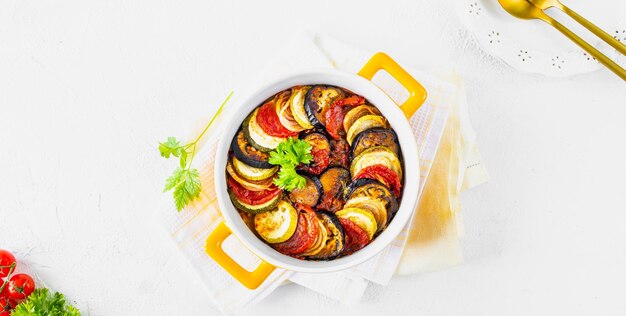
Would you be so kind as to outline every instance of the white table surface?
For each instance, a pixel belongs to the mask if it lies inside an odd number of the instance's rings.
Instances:
[[[3,0],[0,5],[0,246],[13,250],[38,273],[48,285],[67,294],[88,315],[204,315],[217,313],[201,286],[155,219],[164,179],[176,164],[160,158],[155,145],[167,136],[191,137],[191,131],[204,124],[227,92],[242,79],[261,70],[284,40],[304,30],[322,33],[369,49],[386,51],[402,63],[421,64],[436,70],[456,68],[467,82],[470,113],[492,181],[465,194],[462,199],[466,233],[462,243],[466,263],[460,266],[428,274],[394,279],[387,288],[371,286],[360,304],[347,307],[299,286],[285,286],[242,314],[273,315],[296,311],[302,315],[344,314],[429,315],[623,314],[626,310],[626,205],[626,159],[626,84],[606,70],[562,80],[519,73],[497,60],[483,54],[456,19],[452,1],[404,0],[388,5],[372,1],[346,1],[284,2],[250,1],[246,4],[227,1],[46,1]],[[610,6],[611,0],[600,0],[593,4]]]

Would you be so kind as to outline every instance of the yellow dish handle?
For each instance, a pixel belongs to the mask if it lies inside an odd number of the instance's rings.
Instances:
[[[232,276],[247,288],[253,290],[259,287],[269,276],[275,269],[276,267],[264,261],[253,271],[248,271],[236,262],[227,254],[223,250],[222,245],[225,239],[232,234],[231,230],[226,226],[224,222],[221,222],[218,226],[209,236],[206,241],[205,252]]]
[[[408,120],[416,112],[426,99],[427,93],[424,87],[397,63],[390,57],[384,53],[380,52],[374,55],[363,67],[357,74],[371,81],[373,77],[379,70],[385,70],[407,89],[409,93],[409,97],[400,107]]]

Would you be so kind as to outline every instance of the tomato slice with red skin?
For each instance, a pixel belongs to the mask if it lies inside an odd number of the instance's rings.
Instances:
[[[300,166],[298,169],[314,175],[318,175],[322,172],[328,168],[330,160],[329,159],[330,151],[327,149],[318,149],[314,148],[310,151],[313,157],[313,161],[309,164]]]
[[[0,313],[3,312],[9,312],[17,305],[17,301],[14,300],[7,297],[0,297]]]
[[[339,218],[340,223],[343,227],[345,235],[345,244],[343,252],[343,255],[349,255],[361,249],[366,246],[369,242],[369,238],[367,232],[360,227],[355,223],[349,220],[350,219]]]
[[[269,101],[261,106],[258,111],[256,119],[258,124],[264,132],[271,136],[277,137],[281,137],[285,138],[288,137],[295,136],[299,133],[291,131],[282,125],[278,116],[275,106],[274,101]]]
[[[261,191],[252,191],[245,188],[229,175],[227,175],[227,184],[230,189],[237,198],[241,201],[247,204],[252,205],[259,205],[267,202],[279,195],[282,191],[281,189],[273,185],[269,189]]]
[[[324,113],[325,119],[325,126],[329,134],[333,139],[337,140],[342,138],[342,136],[345,136],[345,131],[343,126],[343,122],[345,115],[350,108],[351,107],[363,104],[365,101],[364,97],[354,95],[353,96],[335,101],[328,110]]]
[[[376,164],[363,168],[354,178],[354,180],[366,178],[376,180],[384,184],[389,188],[396,198],[400,198],[402,185],[401,184],[398,175],[390,169],[384,165],[380,164]]]
[[[286,255],[295,256],[304,252],[314,243],[319,233],[319,228],[316,222],[317,218],[316,213],[309,207],[304,205],[296,204],[295,207],[299,212],[297,228],[294,234],[291,238],[284,242],[272,245],[276,250]]]
[[[30,275],[24,274],[14,274],[10,279],[8,285],[8,293],[10,299],[19,300],[27,298],[35,289],[35,285],[34,281]]]

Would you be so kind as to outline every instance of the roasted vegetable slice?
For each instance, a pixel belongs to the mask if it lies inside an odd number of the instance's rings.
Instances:
[[[291,90],[287,90],[280,93],[276,96],[274,100],[276,112],[281,124],[287,129],[293,132],[297,133],[305,129],[305,127],[302,127],[294,117],[290,106],[291,94]]]
[[[304,107],[310,122],[317,127],[324,127],[325,113],[336,100],[345,97],[345,92],[339,88],[331,86],[317,85],[309,89],[307,93]]]
[[[313,124],[309,120],[304,106],[307,92],[311,88],[308,86],[299,86],[293,88],[289,102],[289,106],[294,119],[297,121],[300,126],[305,129],[309,129],[313,128]]]
[[[259,125],[257,121],[257,114],[259,109],[255,109],[248,117],[243,123],[242,128],[247,141],[254,147],[259,150],[263,152],[269,152],[276,148],[285,138],[272,136],[266,133]]]
[[[381,115],[380,111],[376,107],[369,105],[364,104],[353,108],[348,111],[345,115],[343,119],[343,124],[345,131],[348,131],[353,124],[360,118],[366,115]]]
[[[319,229],[315,212],[310,208],[296,205],[299,212],[297,228],[293,236],[286,241],[281,243],[273,244],[274,249],[284,254],[293,256],[298,255],[307,250],[315,241],[319,233],[318,230]]]
[[[317,237],[315,241],[306,251],[301,254],[301,256],[312,256],[318,254],[324,248],[327,237],[328,239],[328,234],[326,229],[321,220],[317,215],[316,217],[316,223],[318,227],[318,232]]]
[[[395,153],[397,157],[401,159],[401,151],[396,133],[392,129],[374,128],[362,132],[356,136],[351,149],[351,158],[356,157],[365,150],[372,147],[381,146],[386,147]]]
[[[369,240],[373,239],[374,235],[378,230],[378,228],[376,220],[371,212],[367,210],[359,208],[345,208],[335,214],[340,219],[347,219],[355,223],[365,231],[368,235]]]
[[[398,177],[401,182],[402,180],[402,166],[398,157],[393,151],[386,147],[381,146],[377,146],[366,149],[353,159],[350,167],[350,171],[353,176],[357,175],[361,170],[369,166],[379,164],[385,166],[394,172]]]
[[[320,181],[317,177],[310,175],[299,173],[306,179],[306,183],[304,188],[300,189],[296,188],[290,192],[288,196],[290,201],[294,203],[306,205],[310,207],[313,207],[317,205],[321,199],[323,194],[323,189]]]
[[[346,190],[346,199],[349,200],[358,197],[363,196],[375,198],[382,200],[385,204],[385,208],[387,209],[388,217],[390,217],[397,212],[399,206],[397,200],[388,187],[375,180],[369,179],[357,179],[350,184]]]
[[[232,159],[232,164],[235,170],[240,175],[245,178],[249,180],[256,181],[267,179],[271,177],[278,171],[278,167],[276,166],[272,168],[267,169],[261,168],[256,168],[247,164],[234,157]]]
[[[239,131],[233,140],[231,144],[231,149],[235,157],[239,160],[253,167],[257,168],[261,168],[270,169],[276,167],[268,163],[269,158],[269,154],[265,152],[260,151],[251,145],[250,145],[245,136],[243,131]]]
[[[279,201],[277,205],[276,209],[255,215],[254,220],[254,227],[258,234],[266,241],[273,244],[283,242],[291,238],[295,232],[298,220],[298,213],[294,207],[289,202],[283,201]]]
[[[235,207],[240,210],[253,214],[263,213],[271,210],[275,208],[278,203],[281,199],[281,194],[278,195],[265,202],[258,204],[250,204],[239,199],[230,188],[229,190],[228,188],[229,196]]]
[[[319,175],[323,171],[329,166],[330,144],[327,137],[323,134],[319,132],[310,132],[301,134],[301,139],[305,140],[310,144],[312,148],[311,153],[313,157],[313,161],[307,165],[299,166],[299,170],[315,175]]]
[[[341,167],[331,167],[324,172],[320,177],[320,181],[323,189],[323,195],[322,200],[317,207],[318,210],[326,210],[334,213],[340,210],[345,202],[343,197],[343,193],[351,178],[349,171]]]
[[[349,199],[345,204],[344,209],[349,208],[357,208],[369,211],[373,216],[376,221],[378,227],[377,232],[379,232],[386,228],[388,218],[387,211],[385,206],[385,202],[381,199],[375,198],[368,196],[360,196]]]
[[[386,166],[381,164],[377,164],[368,166],[360,170],[352,179],[362,179],[366,178],[376,180],[386,185],[396,197],[396,198],[400,198],[401,194],[401,189],[402,185],[396,173],[394,172]]]
[[[345,235],[345,244],[344,249],[342,255],[349,255],[361,249],[366,246],[369,242],[368,233],[360,227],[355,223],[347,219],[340,218],[339,220],[343,228]]]
[[[322,248],[314,255],[308,256],[308,259],[317,260],[329,260],[334,258],[340,254],[343,251],[345,242],[345,237],[343,227],[340,223],[338,218],[332,213],[324,211],[318,211],[317,215],[323,225],[326,232],[326,240],[325,240]]]
[[[347,131],[346,139],[351,146],[353,141],[359,133],[374,128],[378,127],[387,128],[388,126],[387,120],[383,117],[378,115],[366,115],[361,117],[354,122]]]
[[[229,160],[227,164],[226,169],[229,175],[237,182],[242,186],[247,189],[253,191],[263,191],[272,188],[276,188],[273,184],[273,178],[268,178],[261,180],[249,180],[243,177],[238,173],[234,169],[231,161]],[[264,170],[271,170],[269,169],[261,169]]]
[[[256,121],[263,131],[267,134],[271,136],[285,138],[294,136],[298,134],[298,132],[291,131],[282,124],[277,112],[275,102],[276,101],[287,100],[278,95],[273,99],[267,102],[258,108],[257,112]]]

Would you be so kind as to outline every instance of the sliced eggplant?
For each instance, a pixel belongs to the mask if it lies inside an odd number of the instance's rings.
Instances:
[[[386,119],[382,116],[378,115],[365,115],[356,120],[350,127],[347,131],[346,139],[351,146],[358,133],[374,128],[380,127],[384,128],[388,128],[388,124]]]
[[[349,171],[342,167],[330,167],[320,176],[320,180],[323,190],[323,194],[322,201],[317,206],[317,210],[326,210],[334,213],[342,209],[345,201],[343,193],[351,179]]]
[[[229,187],[228,192],[229,196],[235,207],[240,210],[253,214],[257,214],[270,211],[276,207],[282,198],[282,194],[278,194],[277,196],[266,202],[261,204],[256,205],[252,205],[244,202],[238,199]]]
[[[310,88],[309,86],[299,86],[292,88],[291,96],[289,100],[289,104],[293,117],[297,122],[301,126],[305,129],[309,129],[313,128],[313,124],[309,120],[305,108],[305,102],[307,93]]]
[[[380,199],[384,201],[387,212],[388,220],[394,214],[396,213],[399,207],[398,201],[392,193],[386,186],[375,180],[369,179],[358,179],[349,184],[349,185],[345,191],[345,199],[349,200],[353,198],[364,196]]]
[[[326,232],[326,239],[323,244],[323,247],[314,255],[308,256],[307,259],[314,260],[330,260],[336,257],[343,251],[345,243],[345,236],[343,228],[338,219],[333,213],[318,210],[317,215],[323,225]]]
[[[312,147],[311,152],[313,157],[313,161],[306,165],[300,166],[298,169],[310,174],[318,175],[324,171],[329,165],[329,157],[331,149],[329,140],[323,133],[315,131],[303,133],[300,134],[303,140],[307,141]]]
[[[343,120],[344,131],[348,131],[353,124],[361,117],[367,115],[381,115],[380,111],[375,107],[371,105],[365,105],[365,104],[353,108],[346,113]]]
[[[383,165],[391,170],[397,175],[399,180],[402,181],[402,165],[397,155],[389,148],[381,146],[367,148],[351,161],[350,171],[353,176],[357,176],[361,170],[369,166],[380,164]]]
[[[254,147],[250,145],[245,136],[243,131],[239,131],[233,140],[231,144],[231,149],[235,157],[242,162],[243,162],[252,167],[266,169],[270,169],[276,167],[268,163],[269,158],[269,154],[265,152],[260,151]]]
[[[242,129],[247,140],[251,145],[260,151],[265,152],[269,152],[275,149],[285,138],[280,137],[272,136],[263,131],[263,130],[258,124],[256,117],[258,112],[258,108],[253,111],[243,123],[242,125]]]
[[[351,148],[350,158],[356,157],[365,150],[372,147],[379,146],[386,147],[394,152],[398,158],[401,158],[401,151],[396,133],[392,129],[378,128],[374,128],[362,132],[356,136]]]
[[[248,180],[255,181],[259,181],[267,179],[273,176],[277,172],[279,168],[278,166],[268,169],[260,168],[256,168],[244,163],[235,157],[232,157],[232,164],[236,172],[240,175]]]
[[[329,109],[333,102],[341,98],[344,98],[346,94],[342,89],[333,86],[317,85],[309,89],[306,95],[305,103],[304,107],[310,122],[317,127],[324,127],[324,113]]]
[[[323,190],[322,185],[319,179],[313,175],[309,175],[302,173],[299,174],[306,178],[306,183],[304,188],[300,189],[296,188],[289,193],[288,197],[291,202],[309,206],[310,207],[315,207],[319,203],[321,199],[323,194]]]

